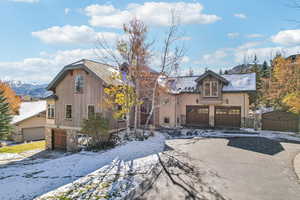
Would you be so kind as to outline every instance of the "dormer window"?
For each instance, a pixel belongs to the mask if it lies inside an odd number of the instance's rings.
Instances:
[[[81,75],[77,75],[75,78],[75,92],[79,93],[83,92],[84,82],[83,76]]]
[[[204,92],[204,96],[207,97],[218,97],[218,82],[216,81],[205,81],[203,84]]]

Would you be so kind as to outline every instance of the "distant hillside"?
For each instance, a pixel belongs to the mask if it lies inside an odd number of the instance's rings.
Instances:
[[[253,64],[240,64],[242,65],[238,65],[229,70],[227,70],[228,74],[235,74],[246,73],[250,73],[252,68],[255,65]],[[261,64],[257,64],[260,69],[262,66]]]
[[[5,81],[6,83],[10,85],[10,86],[17,94],[21,96],[26,95],[37,98],[42,98],[47,96],[51,94],[51,92],[47,91],[46,88],[48,84],[38,84],[24,83],[20,81]]]

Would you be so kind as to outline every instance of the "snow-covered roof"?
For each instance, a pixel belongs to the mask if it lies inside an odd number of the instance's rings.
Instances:
[[[224,86],[222,91],[255,91],[256,89],[256,74],[254,73],[249,73],[247,74],[236,74],[226,75],[222,75],[225,79],[229,81],[229,84]]]
[[[238,74],[224,75],[220,75],[224,78],[229,82],[228,84],[223,86],[222,91],[227,92],[242,92],[255,91],[256,89],[256,74],[254,73],[249,73],[247,74]],[[159,84],[163,86],[167,86],[169,89],[170,93],[176,94],[186,92],[200,92],[197,87],[197,83],[196,80],[200,77],[198,76],[184,76],[180,77],[170,78],[167,79],[161,78],[159,82]]]
[[[13,117],[12,124],[15,124],[24,120],[32,117],[44,111],[46,111],[46,101],[36,101],[32,102],[22,102],[20,106],[19,113],[19,115],[16,115]]]

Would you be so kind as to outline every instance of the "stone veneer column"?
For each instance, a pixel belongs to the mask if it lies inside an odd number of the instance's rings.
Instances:
[[[77,138],[77,131],[75,130],[68,130],[66,131],[67,137],[67,151],[74,151],[72,152],[79,150]]]
[[[47,127],[45,127],[45,135],[46,149],[51,150],[52,150],[52,129]]]
[[[214,105],[209,105],[209,125],[210,127],[214,127],[214,119],[215,109]]]

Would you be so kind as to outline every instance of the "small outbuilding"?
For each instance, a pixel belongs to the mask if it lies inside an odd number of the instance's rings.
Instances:
[[[12,133],[12,137],[14,141],[19,142],[32,141],[41,140],[45,139],[45,135],[46,115],[46,101],[34,101],[30,102],[22,102],[20,107],[19,114],[14,116],[12,122],[14,126],[14,128]]]

